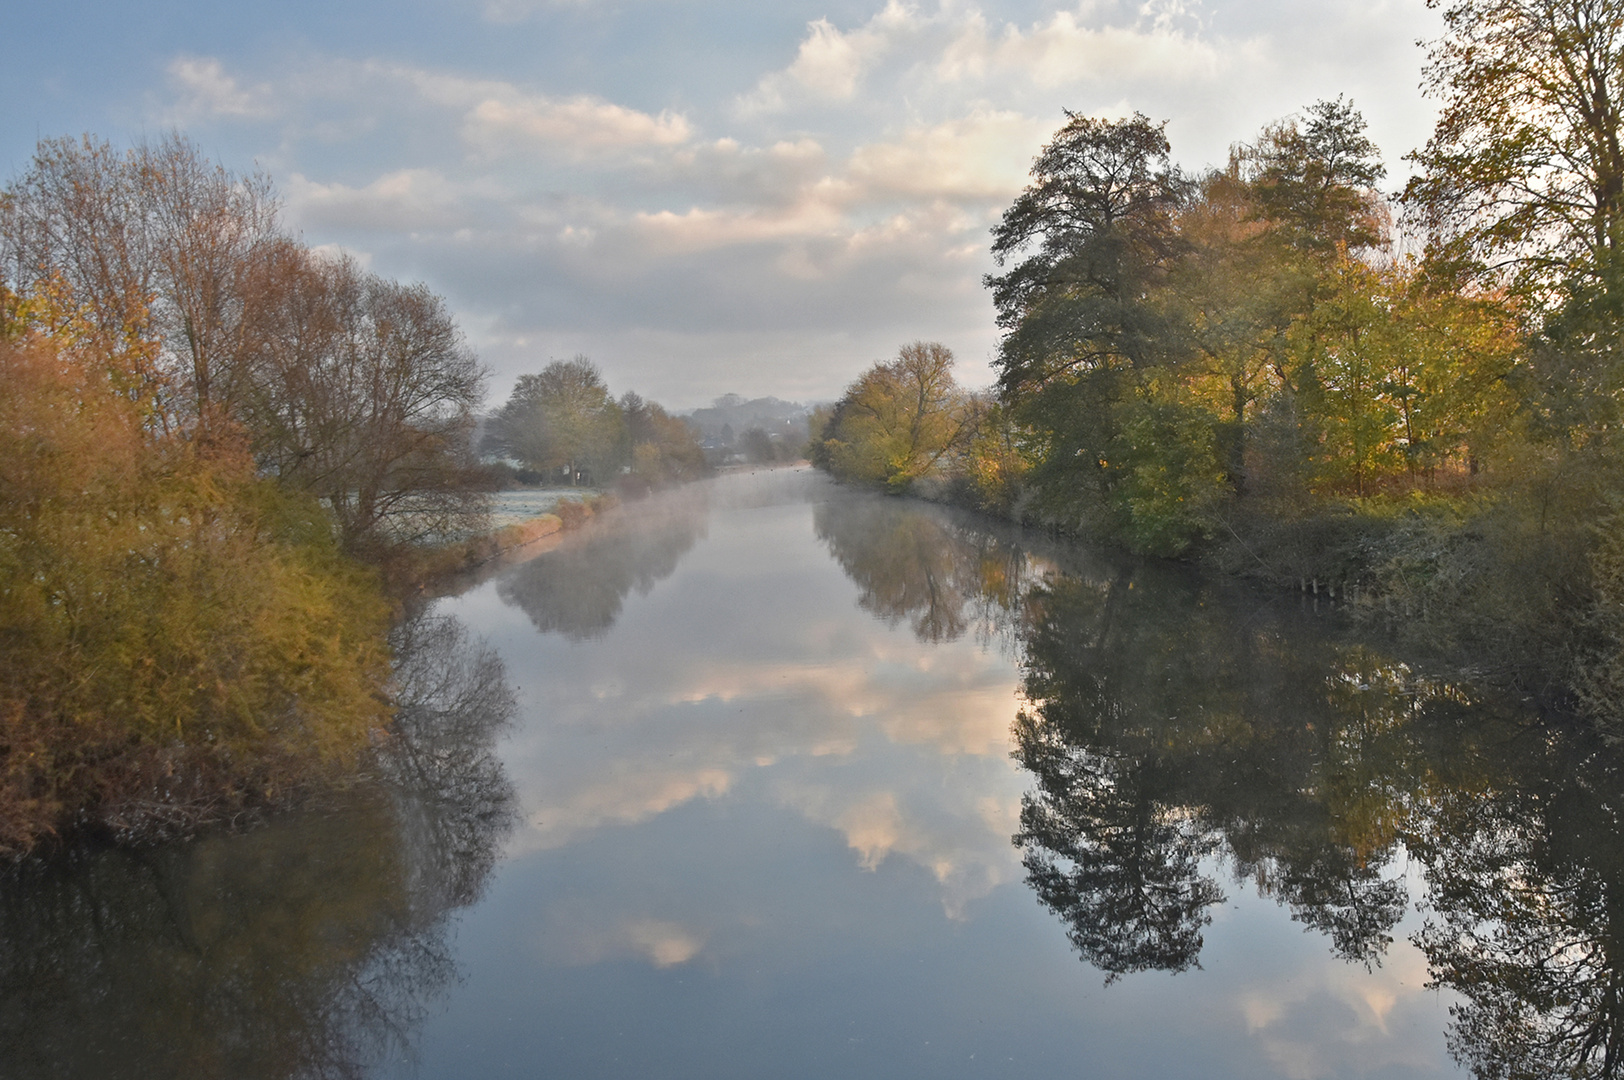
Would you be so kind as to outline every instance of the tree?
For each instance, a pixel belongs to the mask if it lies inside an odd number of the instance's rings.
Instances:
[[[253,387],[240,407],[261,466],[290,486],[311,493],[329,506],[346,546],[357,549],[453,533],[478,520],[486,505],[471,442],[475,407],[483,398],[486,375],[440,298],[421,285],[406,286],[369,273],[347,258],[327,259],[288,244],[271,271],[257,283]]]
[[[900,492],[941,470],[951,452],[961,449],[971,433],[972,408],[952,376],[952,352],[940,343],[916,342],[903,346],[894,362],[874,365],[847,389],[824,436],[830,467],[837,476],[883,485]]]
[[[694,428],[685,420],[670,416],[660,404],[645,399],[629,390],[618,402],[625,424],[627,441],[630,445],[632,475],[649,487],[702,477],[707,469],[704,452]]]
[[[1169,162],[1170,148],[1163,129],[1141,114],[1113,123],[1067,112],[1067,122],[1033,163],[1032,182],[1007,211],[994,231],[993,255],[998,265],[1030,251],[1006,273],[987,276],[1000,324],[1007,332],[999,354],[1000,385],[1006,392],[1037,388],[1080,373],[1149,364],[1157,355],[1161,324],[1153,307],[1141,302],[1181,249],[1172,220],[1187,185]]]
[[[363,271],[351,261],[320,258],[278,229],[276,198],[264,176],[241,176],[209,162],[179,134],[122,153],[92,139],[41,141],[31,168],[9,186],[0,202],[0,277],[17,296],[70,295],[86,331],[99,338],[126,396],[143,403],[145,423],[229,452],[243,429],[261,469],[328,504],[345,544],[356,551],[477,525],[485,509],[468,444],[475,406],[483,399],[484,371],[460,335],[443,301],[422,285],[404,286]]]
[[[1191,387],[1214,384],[1204,395],[1222,419],[1217,429],[1225,470],[1236,493],[1246,494],[1248,459],[1254,452],[1255,405],[1270,406],[1277,422],[1283,413],[1304,422],[1297,399],[1302,375],[1312,376],[1293,353],[1290,336],[1335,287],[1339,264],[1387,245],[1386,210],[1374,186],[1384,173],[1375,145],[1365,136],[1365,120],[1348,101],[1315,102],[1301,115],[1269,125],[1255,142],[1234,148],[1228,165],[1203,177],[1196,195],[1181,209],[1177,228],[1190,247],[1172,275],[1176,324],[1202,359]],[[1314,433],[1310,425],[1291,439],[1294,454],[1304,454]],[[1282,463],[1270,460],[1263,471],[1278,474]]]
[[[1482,280],[1509,282],[1543,306],[1561,302],[1567,291],[1588,281],[1617,292],[1620,242],[1624,240],[1624,151],[1620,142],[1621,109],[1624,105],[1624,4],[1616,0],[1448,0],[1429,0],[1429,7],[1443,7],[1447,33],[1431,46],[1424,84],[1443,106],[1432,139],[1411,157],[1422,169],[1405,187],[1404,203],[1431,232],[1440,253],[1460,260]]]
[[[1339,97],[1334,102],[1322,100],[1309,107],[1301,120],[1293,119],[1267,127],[1261,139],[1246,151],[1257,218],[1270,224],[1271,231],[1290,246],[1329,257],[1339,252],[1386,246],[1386,222],[1375,186],[1385,174],[1376,145],[1365,135],[1366,121],[1351,103]]]
[[[490,424],[489,444],[535,469],[567,477],[571,485],[585,479],[590,483],[605,483],[613,479],[626,457],[624,417],[607,389],[596,366],[583,355],[568,361],[552,361],[539,373],[520,376],[509,399]]]
[[[134,829],[166,817],[184,823],[266,797],[359,755],[387,722],[387,609],[368,574],[339,554],[324,514],[311,502],[259,476],[239,440],[234,453],[218,442],[204,455],[197,441],[151,430],[140,405],[127,398],[93,332],[81,350],[69,335],[0,342],[0,706],[0,850],[16,850],[70,822],[103,820]]]
[[[237,174],[208,162],[184,136],[170,134],[120,154],[104,141],[62,139],[41,141],[30,169],[10,185],[0,211],[0,271],[19,293],[30,293],[59,278],[87,310],[90,323],[109,340],[155,339],[159,347],[146,389],[162,401],[158,421],[183,427],[228,417],[252,374],[241,336],[254,298],[251,285],[258,260],[283,240],[276,223],[278,205],[265,176]]]

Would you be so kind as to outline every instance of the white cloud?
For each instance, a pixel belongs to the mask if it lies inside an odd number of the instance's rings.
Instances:
[[[170,83],[179,96],[172,113],[178,122],[191,122],[203,118],[218,117],[242,119],[257,119],[272,115],[273,90],[264,84],[249,88],[242,87],[237,80],[226,73],[221,62],[217,58],[186,56],[173,58],[167,69]]]
[[[602,911],[564,905],[547,912],[543,918],[538,945],[548,958],[573,966],[582,966],[630,958],[642,960],[658,970],[676,967],[693,961],[704,950],[709,934],[676,921],[646,916],[618,916]]]
[[[693,132],[685,117],[667,112],[652,115],[585,95],[558,100],[543,97],[487,98],[468,111],[463,134],[472,143],[489,152],[499,152],[528,144],[556,147],[577,155],[644,146],[669,147],[687,142]]]
[[[912,127],[893,140],[860,145],[851,155],[848,172],[852,180],[872,194],[1001,202],[1018,193],[1026,181],[1029,163],[1052,125],[1014,111],[978,109],[968,115],[931,126]]]
[[[752,93],[740,98],[739,108],[745,115],[778,110],[796,98],[838,102],[851,100],[859,90],[863,76],[894,47],[898,38],[921,25],[915,10],[895,0],[888,0],[887,6],[863,26],[851,31],[842,31],[825,17],[807,23],[807,34],[798,47],[796,58],[786,69],[763,76]]]
[[[449,230],[465,227],[471,219],[476,185],[458,183],[434,169],[404,169],[385,174],[363,187],[313,181],[295,172],[284,187],[288,204],[301,221],[320,226],[387,231]]]
[[[1222,75],[1230,65],[1256,50],[1256,43],[1210,40],[1179,26],[1168,12],[1145,12],[1133,24],[1091,24],[1085,12],[1055,11],[1048,21],[1026,30],[1009,23],[994,33],[978,11],[963,21],[936,63],[936,72],[944,81],[1021,79],[1043,87],[1152,78],[1173,83],[1211,81]]]
[[[796,59],[786,71],[787,78],[816,96],[838,100],[848,99],[854,94],[866,62],[872,58],[873,53],[860,47],[866,43],[861,35],[845,35],[824,17],[809,24],[809,35],[801,44]],[[881,45],[880,39],[869,36],[868,40]]]

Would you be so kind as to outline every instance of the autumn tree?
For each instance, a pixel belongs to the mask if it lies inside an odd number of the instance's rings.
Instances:
[[[320,258],[278,228],[278,201],[264,176],[238,174],[208,162],[192,144],[175,133],[123,153],[90,138],[41,141],[32,165],[6,188],[0,203],[0,278],[16,296],[71,295],[76,316],[111,351],[125,394],[144,403],[146,424],[228,448],[243,430],[260,469],[325,502],[346,545],[357,551],[475,526],[484,510],[468,442],[485,375],[441,300],[422,285],[404,286],[363,271],[352,262]]]
[[[704,453],[695,430],[683,419],[671,416],[661,405],[629,391],[619,399],[618,406],[625,423],[626,440],[630,447],[632,476],[650,487],[678,481],[696,479],[704,475],[707,469]]]
[[[276,222],[278,205],[265,176],[237,174],[211,163],[184,137],[173,133],[120,154],[104,140],[42,140],[30,168],[9,185],[0,212],[0,272],[18,293],[30,293],[59,278],[70,290],[96,330],[111,340],[153,339],[158,345],[153,371],[142,373],[162,405],[157,421],[184,428],[212,418],[227,417],[252,378],[251,357],[244,350],[243,331],[254,300],[252,285],[258,260],[283,239]]]
[[[1432,139],[1411,157],[1421,169],[1405,188],[1405,204],[1431,232],[1440,248],[1489,281],[1509,281],[1541,302],[1559,301],[1564,292],[1587,284],[1617,292],[1619,247],[1624,238],[1624,151],[1620,144],[1620,111],[1624,106],[1624,4],[1610,0],[1429,0],[1429,7],[1442,7],[1447,31],[1431,48],[1423,84],[1442,106]]]
[[[902,347],[895,361],[874,365],[847,389],[822,437],[830,467],[837,476],[882,485],[900,492],[940,472],[972,433],[970,403],[952,376],[952,351],[937,342],[914,342]]]
[[[340,555],[324,514],[316,504],[260,476],[243,446],[210,445],[152,429],[142,403],[130,399],[95,326],[46,337],[15,327],[0,347],[0,766],[0,850],[17,850],[74,821],[105,821],[130,830],[165,819],[186,823],[266,798],[356,757],[387,722],[387,610],[368,574]]]
[[[479,519],[485,499],[472,444],[475,406],[483,399],[486,374],[440,298],[421,285],[405,286],[366,271],[351,260],[321,257],[293,244],[284,244],[255,281],[254,316],[244,337],[251,344],[253,377],[238,406],[262,468],[288,485],[321,499],[330,509],[345,544],[355,550],[452,533]]]
[[[1035,161],[1031,182],[994,229],[993,257],[1008,271],[987,277],[1004,335],[997,360],[1000,393],[1030,431],[1036,463],[1031,475],[1044,515],[1073,527],[1113,524],[1145,549],[1176,554],[1200,531],[1201,507],[1219,492],[1223,475],[1213,426],[1203,404],[1184,391],[1195,350],[1179,328],[1180,311],[1167,285],[1190,248],[1176,226],[1191,185],[1172,165],[1164,129],[1140,114],[1118,122],[1068,114],[1068,121]]]

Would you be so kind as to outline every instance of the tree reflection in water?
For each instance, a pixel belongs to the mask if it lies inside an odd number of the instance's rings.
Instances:
[[[988,524],[936,507],[838,493],[815,507],[814,529],[846,573],[862,590],[858,604],[893,627],[907,620],[918,639],[934,644],[958,639],[973,628],[979,641],[1007,640],[1015,627],[1029,583],[1049,569],[1049,562],[1029,551],[1019,530],[989,528]]]
[[[642,596],[675,571],[680,560],[706,532],[706,511],[701,488],[695,487],[648,500],[631,512],[592,522],[588,527],[567,537],[559,547],[529,560],[502,579],[497,589],[502,601],[520,607],[540,632],[560,632],[572,641],[583,641],[603,636],[618,618],[625,598],[635,589]]]
[[[1152,969],[1180,972],[1198,963],[1210,906],[1222,900],[1221,869],[1273,897],[1347,961],[1378,965],[1410,900],[1401,856],[1407,852],[1424,877],[1425,926],[1416,936],[1436,985],[1459,992],[1448,1039],[1456,1059],[1484,1078],[1611,1077],[1624,1073],[1624,792],[1616,751],[1570,725],[1540,718],[1461,679],[1429,677],[1363,643],[1347,627],[1308,618],[1290,605],[1229,593],[1173,568],[1151,565],[1033,563],[1020,535],[895,500],[849,498],[819,508],[817,530],[860,590],[863,607],[930,642],[958,637],[974,624],[1011,641],[1023,664],[1023,700],[1014,725],[1015,757],[1033,776],[1017,836],[1032,889],[1064,922],[1078,953],[1108,977]]]
[[[1504,746],[1480,748],[1497,766],[1440,792],[1407,841],[1427,865],[1433,916],[1418,938],[1436,980],[1464,996],[1453,1010],[1452,1051],[1482,1077],[1619,1076],[1624,1045],[1624,857],[1619,818],[1624,792],[1614,753],[1572,732],[1559,739],[1537,730]]]
[[[144,849],[104,848],[13,865],[0,880],[0,1057],[7,1077],[344,1077],[361,1075],[381,1053],[405,1051],[411,1032],[455,973],[445,937],[448,913],[478,897],[511,819],[512,794],[492,749],[495,733],[511,716],[513,704],[500,662],[449,619],[423,618],[403,629],[397,642],[400,713],[397,735],[381,749],[376,776],[320,807],[282,816],[245,832]]]

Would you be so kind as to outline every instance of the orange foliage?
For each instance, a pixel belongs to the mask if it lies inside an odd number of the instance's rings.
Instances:
[[[139,352],[74,335],[67,320],[23,321],[9,296],[6,333],[0,336],[0,850],[17,850],[69,823],[100,822],[127,829],[192,818],[269,797],[315,772],[350,759],[387,720],[387,609],[369,577],[338,554],[324,513],[256,477],[242,440],[223,427],[204,441],[151,430]]]

